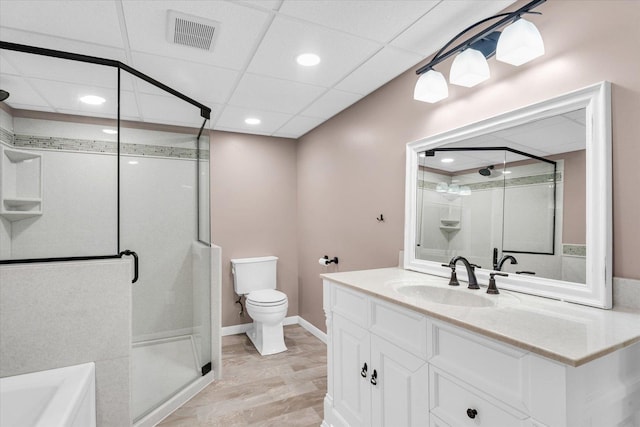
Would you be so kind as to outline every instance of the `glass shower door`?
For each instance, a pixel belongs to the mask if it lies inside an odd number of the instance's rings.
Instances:
[[[198,110],[176,99],[173,114],[194,114],[194,128],[177,127],[164,124],[143,124],[125,123],[120,130],[120,205],[121,247],[134,249],[139,257],[139,281],[132,286],[132,413],[134,421],[142,418],[211,369],[211,266],[210,261],[208,185],[203,189],[208,180],[208,129],[199,129],[195,123],[202,122]]]

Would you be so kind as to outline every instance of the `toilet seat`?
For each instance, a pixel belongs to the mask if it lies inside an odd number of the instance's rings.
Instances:
[[[253,306],[262,307],[279,306],[287,303],[287,295],[279,291],[271,289],[263,290],[254,291],[250,293],[246,296],[246,303]]]

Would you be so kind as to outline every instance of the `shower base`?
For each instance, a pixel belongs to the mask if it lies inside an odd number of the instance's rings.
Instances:
[[[202,377],[201,368],[195,341],[192,335],[182,336],[134,343],[132,347],[132,411],[133,419],[137,421],[161,405],[197,379]]]

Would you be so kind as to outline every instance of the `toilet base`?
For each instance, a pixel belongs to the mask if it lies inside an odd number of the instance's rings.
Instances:
[[[254,321],[251,328],[246,333],[256,349],[263,356],[274,354],[287,351],[284,341],[283,326],[283,321],[273,325],[267,325],[263,323]]]

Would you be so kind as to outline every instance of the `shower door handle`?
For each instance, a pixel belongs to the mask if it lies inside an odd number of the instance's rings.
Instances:
[[[120,257],[124,255],[131,256],[133,256],[134,260],[134,276],[132,282],[132,283],[136,283],[138,281],[139,273],[139,261],[137,253],[133,251],[129,250],[125,250],[119,253]]]

